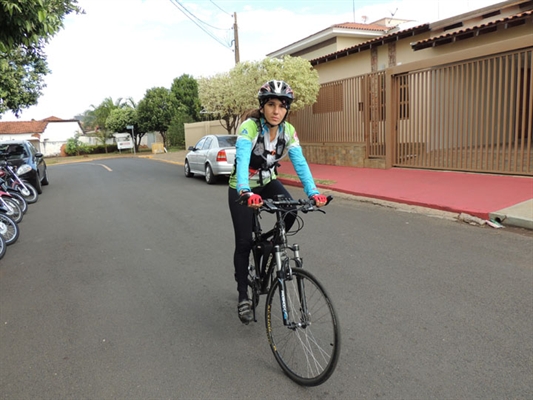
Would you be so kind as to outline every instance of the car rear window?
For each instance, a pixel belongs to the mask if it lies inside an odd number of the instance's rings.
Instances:
[[[218,139],[220,148],[221,147],[235,147],[237,138],[237,136],[227,136],[223,137],[219,137]]]

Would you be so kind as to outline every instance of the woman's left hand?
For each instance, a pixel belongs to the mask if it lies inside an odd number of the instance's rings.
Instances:
[[[321,194],[316,194],[311,196],[311,199],[314,200],[317,207],[321,207],[326,205],[327,203],[327,197]]]

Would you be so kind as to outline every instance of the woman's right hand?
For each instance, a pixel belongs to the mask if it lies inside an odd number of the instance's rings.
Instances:
[[[247,206],[255,209],[260,208],[263,204],[263,202],[261,196],[255,193],[248,191],[244,191],[240,193],[240,196],[238,200],[238,203],[242,205],[247,205]]]

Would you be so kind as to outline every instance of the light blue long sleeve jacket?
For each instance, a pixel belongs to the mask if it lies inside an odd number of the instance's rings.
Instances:
[[[250,160],[253,149],[257,142],[258,136],[268,134],[269,130],[263,119],[261,120],[262,132],[258,133],[258,128],[257,121],[253,119],[248,119],[241,124],[239,130],[236,145],[236,169],[230,178],[230,187],[237,189],[238,192],[260,186],[259,179],[259,173],[251,174],[249,170]],[[278,129],[278,137],[285,134],[285,140],[286,144],[283,158],[287,153],[299,178],[302,183],[304,191],[308,197],[320,193],[317,189],[307,162],[304,156],[294,127],[290,123],[284,122],[284,129],[281,125]],[[273,160],[270,172],[267,177],[263,176],[263,184],[268,183],[272,179],[276,179],[277,177],[274,171],[274,164],[279,160]]]

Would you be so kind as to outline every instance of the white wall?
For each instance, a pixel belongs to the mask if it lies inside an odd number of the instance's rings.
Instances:
[[[68,138],[72,138],[78,133],[82,134],[82,130],[77,122],[52,122],[48,122],[47,126],[41,136],[41,141],[47,140],[54,141],[61,141],[66,142]]]
[[[74,138],[77,133],[82,134],[82,129],[77,121],[61,121],[59,122],[49,121],[44,131],[41,135],[40,142],[40,146],[38,147],[45,157],[60,155],[62,146],[66,143],[69,138]]]

